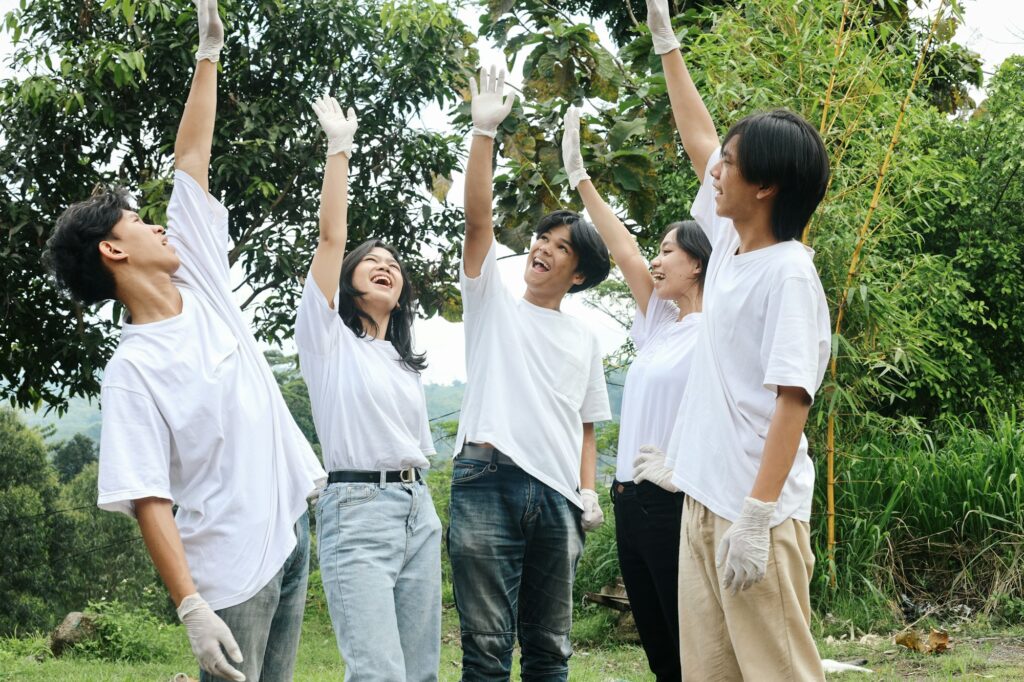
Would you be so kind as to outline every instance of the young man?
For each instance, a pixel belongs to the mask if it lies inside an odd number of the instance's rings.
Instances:
[[[270,370],[233,299],[229,282],[227,210],[208,193],[208,173],[216,109],[217,65],[224,34],[215,0],[197,1],[200,41],[194,78],[176,138],[174,186],[167,212],[170,229],[147,224],[129,209],[125,193],[108,191],[66,209],[47,246],[58,283],[85,305],[115,298],[128,310],[120,342],[104,373],[101,397],[103,419],[99,479],[99,507],[135,516],[152,559],[171,595],[202,670],[201,679],[290,681],[299,639],[307,583],[309,542],[306,500],[327,476],[288,412]]]
[[[593,227],[572,211],[557,211],[540,220],[527,260],[525,296],[517,300],[505,287],[498,272],[492,220],[493,139],[498,126],[510,111],[515,97],[502,98],[504,72],[496,77],[494,68],[488,74],[481,70],[479,91],[471,80],[473,133],[465,186],[466,233],[461,275],[466,340],[468,381],[461,414],[452,482],[448,544],[463,647],[463,680],[509,680],[516,635],[522,649],[522,680],[567,680],[572,609],[572,584],[586,532],[604,521],[595,493],[596,451],[593,423],[611,418],[600,353],[596,335],[558,309],[565,295],[592,287],[607,277],[610,267],[608,252]]]
[[[656,53],[661,55],[674,116],[685,148],[702,183],[691,212],[714,245],[706,277],[703,329],[697,343],[692,372],[668,449],[667,466],[674,471],[671,481],[686,494],[680,549],[679,596],[681,653],[684,679],[823,680],[822,667],[810,631],[809,583],[814,561],[808,527],[815,475],[803,430],[815,392],[820,385],[830,353],[830,329],[826,299],[812,260],[813,252],[798,241],[807,222],[824,195],[829,175],[828,157],[816,130],[796,114],[782,110],[749,116],[732,127],[721,147],[715,126],[683,62],[665,0],[648,0],[648,20]]]

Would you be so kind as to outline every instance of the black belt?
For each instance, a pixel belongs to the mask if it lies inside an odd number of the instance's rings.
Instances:
[[[455,459],[469,459],[503,465],[518,466],[513,459],[495,448],[469,443],[465,443],[460,452],[456,455]]]
[[[412,483],[423,479],[418,468],[410,467],[402,470],[388,471],[342,470],[331,471],[328,476],[328,483]]]

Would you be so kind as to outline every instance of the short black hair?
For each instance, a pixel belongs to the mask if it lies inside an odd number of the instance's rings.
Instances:
[[[66,209],[58,219],[53,232],[47,242],[47,249],[44,255],[44,263],[53,274],[59,288],[70,293],[72,298],[86,306],[116,297],[115,281],[112,273],[103,262],[98,246],[100,242],[108,238],[115,225],[122,219],[123,211],[131,209],[130,195],[122,188],[98,187],[89,199],[73,204]]]
[[[776,110],[749,115],[733,125],[723,140],[723,148],[733,137],[738,137],[736,159],[740,172],[747,181],[763,186],[773,186],[777,189],[771,217],[773,236],[780,241],[799,239],[812,214],[824,197],[830,174],[828,155],[817,130],[800,115],[785,109]]]
[[[611,266],[608,250],[595,227],[577,213],[567,210],[558,210],[545,215],[535,226],[535,236],[538,237],[557,227],[564,225],[569,228],[571,244],[578,258],[576,272],[584,276],[584,281],[571,287],[567,293],[576,293],[590,288],[600,283],[608,276]]]
[[[416,306],[414,289],[404,265],[396,249],[380,239],[370,239],[365,241],[344,257],[339,278],[339,292],[338,313],[344,324],[360,338],[366,336],[363,320],[367,320],[372,328],[376,326],[374,319],[357,305],[357,300],[366,294],[353,286],[353,275],[356,268],[374,248],[381,248],[389,252],[398,263],[403,280],[403,284],[396,308],[391,311],[385,339],[391,342],[400,357],[400,363],[409,370],[420,373],[427,367],[426,354],[414,354],[412,329]]]
[[[698,279],[699,287],[703,290],[712,248],[711,244],[707,236],[696,221],[690,220],[672,222],[666,227],[665,238],[674,231],[676,244],[691,257],[699,262],[701,267]]]

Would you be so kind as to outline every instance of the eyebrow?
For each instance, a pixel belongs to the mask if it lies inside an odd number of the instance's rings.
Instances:
[[[399,265],[398,261],[392,257],[382,257],[372,253],[368,253],[364,258],[364,260],[368,259],[372,259],[379,262],[383,261],[388,264]]]
[[[557,242],[561,245],[567,246],[572,250],[573,246],[572,242],[566,239],[562,238],[557,238]]]

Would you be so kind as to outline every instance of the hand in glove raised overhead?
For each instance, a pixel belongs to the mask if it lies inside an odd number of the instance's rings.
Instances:
[[[322,97],[314,102],[312,106],[328,139],[328,156],[343,152],[349,158],[353,147],[354,137],[358,124],[353,108],[348,108],[347,116],[343,113],[336,99],[325,92]]]
[[[563,162],[568,180],[571,188],[575,189],[582,180],[590,178],[583,163],[580,141],[580,110],[572,105],[566,112],[564,119],[564,126],[562,142],[562,152]]]
[[[202,669],[210,674],[237,682],[244,682],[246,678],[244,674],[230,665],[224,655],[221,646],[233,660],[241,663],[243,659],[241,652],[229,628],[224,622],[209,606],[197,592],[184,598],[177,609],[178,616],[184,625],[194,654]]]
[[[648,481],[672,493],[679,492],[679,488],[674,485],[672,481],[673,471],[666,466],[665,461],[666,457],[665,453],[655,446],[646,445],[641,447],[638,457],[634,460],[633,471],[633,482],[638,484],[644,481]]]
[[[654,52],[660,55],[668,53],[679,48],[680,44],[671,25],[671,16],[669,12],[668,0],[647,0],[647,23],[652,35],[652,40]]]
[[[597,528],[603,524],[604,520],[604,515],[599,503],[599,498],[597,494],[594,490],[583,488],[581,492],[584,508],[582,515],[582,526],[584,531],[588,532]]]
[[[765,502],[746,496],[740,516],[723,535],[716,554],[716,563],[723,572],[723,587],[730,590],[734,595],[764,579],[766,572],[770,548],[770,524],[777,502]]]
[[[481,67],[479,78],[479,89],[475,80],[471,77],[469,82],[471,97],[471,113],[473,124],[473,134],[494,138],[497,132],[497,128],[510,112],[515,101],[515,94],[511,94],[507,97],[503,97],[505,78],[505,72],[503,68],[498,74],[496,67],[492,66],[489,73]]]
[[[199,45],[196,55],[197,62],[204,59],[216,63],[219,59],[219,55],[224,43],[224,27],[219,15],[217,0],[194,0],[198,17]]]

